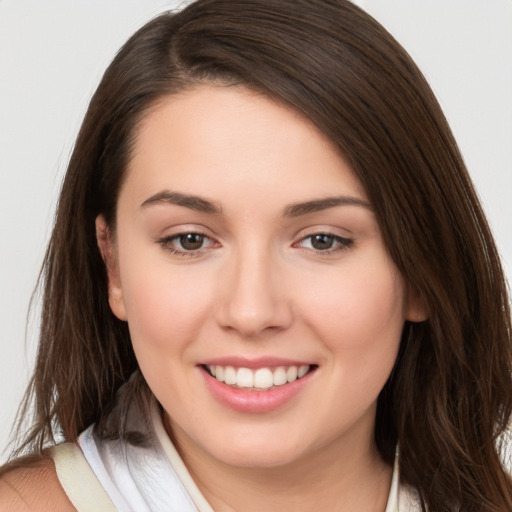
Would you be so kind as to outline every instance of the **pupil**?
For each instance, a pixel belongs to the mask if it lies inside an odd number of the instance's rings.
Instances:
[[[313,235],[312,242],[311,242],[313,247],[318,250],[326,250],[332,248],[333,242],[333,237],[329,235],[321,234],[314,236]]]
[[[203,241],[203,236],[199,234],[191,233],[184,235],[180,236],[180,242],[183,248],[187,250],[193,250],[201,248]]]

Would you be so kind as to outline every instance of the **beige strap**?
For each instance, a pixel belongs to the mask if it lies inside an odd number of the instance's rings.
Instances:
[[[154,406],[151,411],[153,426],[156,434],[168,459],[171,463],[177,475],[197,508],[198,512],[214,512],[213,508],[206,500],[192,478],[185,465],[165,430],[158,408]]]
[[[50,449],[50,455],[55,463],[57,475],[61,484],[69,499],[76,508],[77,512],[116,512],[116,509],[103,488],[94,474],[77,444],[73,443],[64,443],[55,446]]]

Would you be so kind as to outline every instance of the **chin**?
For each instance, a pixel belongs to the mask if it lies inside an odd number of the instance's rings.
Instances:
[[[214,443],[207,451],[215,458],[225,464],[236,467],[245,468],[256,468],[267,469],[285,466],[298,460],[302,455],[305,450],[305,446],[300,443],[274,435],[274,436],[266,438],[257,438],[237,440],[232,438],[232,441],[228,444],[224,443]]]
[[[219,459],[225,464],[236,467],[242,468],[265,469],[269,469],[281,467],[288,465],[296,460],[299,455],[293,450],[282,451],[284,450],[275,451],[268,449],[262,449],[262,447],[255,447],[251,449],[246,449],[242,448],[234,450],[229,453],[224,452],[219,455]]]

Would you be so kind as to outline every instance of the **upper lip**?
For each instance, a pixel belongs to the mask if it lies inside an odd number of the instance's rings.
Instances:
[[[211,366],[230,366],[240,368],[258,369],[259,368],[270,367],[268,368],[283,366],[295,366],[312,365],[313,363],[301,360],[269,356],[250,359],[238,356],[231,356],[226,357],[221,357],[213,358],[201,361],[200,365]]]

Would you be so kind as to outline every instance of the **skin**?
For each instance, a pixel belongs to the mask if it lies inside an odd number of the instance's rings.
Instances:
[[[289,108],[242,87],[201,86],[162,100],[141,124],[135,148],[119,198],[115,233],[111,233],[100,215],[97,220],[98,243],[108,269],[110,306],[117,317],[128,322],[136,356],[147,382],[165,410],[165,424],[197,484],[216,511],[253,510],[385,510],[392,470],[381,460],[373,442],[377,398],[395,363],[404,320],[419,321],[425,318],[424,308],[409,290],[386,251],[376,218],[360,183],[334,145],[306,119]],[[282,406],[269,412],[249,413],[232,410],[214,398],[206,385],[201,363],[212,358],[233,356],[248,358],[275,357],[303,361],[317,366],[300,392]],[[181,205],[160,198],[169,192],[202,198],[212,204],[216,212],[200,211],[204,203]],[[342,196],[349,203],[307,211],[292,205]],[[199,249],[185,249],[176,235],[195,232],[205,235]],[[317,234],[328,235],[329,249],[319,248]]]
[[[0,512],[27,512],[31,511],[48,512],[71,512],[76,510],[67,497],[59,482],[53,461],[49,459],[35,461],[24,466],[8,471],[0,476]]]

